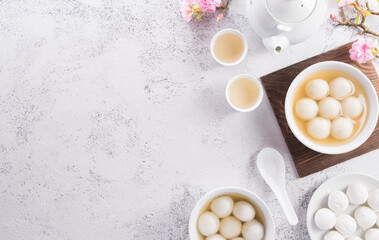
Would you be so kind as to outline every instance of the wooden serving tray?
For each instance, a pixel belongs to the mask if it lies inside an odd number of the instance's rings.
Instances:
[[[355,150],[344,154],[336,155],[327,155],[316,152],[308,148],[298,141],[290,130],[285,117],[284,106],[286,93],[293,79],[304,69],[313,64],[324,61],[341,61],[352,65],[362,71],[372,82],[379,95],[379,78],[372,62],[368,62],[364,64],[359,64],[349,58],[349,51],[352,43],[349,43],[333,50],[324,53],[264,76],[261,79],[282,132],[300,177],[304,177],[335,165],[379,148],[379,122],[371,137],[361,146]]]

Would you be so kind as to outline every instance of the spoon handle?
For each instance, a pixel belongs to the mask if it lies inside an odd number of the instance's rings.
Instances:
[[[298,223],[298,218],[289,199],[285,186],[284,185],[281,189],[281,190],[276,189],[276,191],[274,191],[285,214],[289,223],[292,225],[297,225]]]

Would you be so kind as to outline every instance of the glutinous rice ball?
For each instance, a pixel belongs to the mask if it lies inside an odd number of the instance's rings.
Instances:
[[[233,216],[229,216],[227,217],[222,219],[220,225],[220,232],[226,239],[237,237],[241,234],[242,224],[240,220]]]
[[[350,81],[345,78],[341,77],[334,79],[330,84],[330,95],[335,98],[339,100],[341,100],[349,96],[353,93],[354,89],[354,85]]]
[[[295,110],[297,115],[304,120],[309,120],[315,117],[318,113],[319,109],[317,103],[313,100],[309,98],[302,98],[296,103]]]
[[[228,216],[232,213],[234,201],[233,200],[230,196],[221,196],[212,201],[210,208],[211,208],[212,212],[216,214],[219,218],[223,218]]]
[[[365,240],[378,240],[379,238],[379,229],[378,229],[372,228],[374,229],[371,229],[367,231],[366,230],[365,236]]]
[[[306,85],[306,94],[310,97],[315,100],[320,100],[328,96],[329,92],[329,86],[327,82],[325,80],[321,79],[315,79],[311,81]]]
[[[353,119],[354,119],[358,117],[362,114],[363,110],[363,106],[361,102],[360,102],[358,98],[352,96],[342,101],[341,106],[342,104],[342,110],[343,114]]]
[[[249,222],[243,224],[242,231],[242,236],[247,240],[263,240],[264,236],[264,228],[263,226],[258,220],[254,219],[253,221]]]
[[[348,118],[344,117],[340,117],[338,118],[333,120],[331,126],[332,135],[337,139],[347,139],[352,135],[354,128],[352,120]]]
[[[255,216],[256,212],[253,206],[249,203],[245,201],[240,201],[236,203],[235,204],[233,210],[233,215],[237,218],[243,222],[247,222],[253,220]]]
[[[334,212],[333,212],[329,209],[325,208],[321,208],[316,212],[314,220],[317,227],[322,230],[327,230],[331,229],[335,226],[336,222],[336,216]]]
[[[336,231],[331,231],[327,233],[324,236],[324,240],[344,240],[344,238],[341,234]]]
[[[379,211],[379,189],[375,189],[377,190],[374,190],[370,192],[368,197],[368,201],[367,201],[369,206],[375,211]]]
[[[331,131],[331,124],[329,120],[319,117],[317,117],[308,122],[307,126],[307,130],[308,132],[313,138],[318,139],[323,139],[329,136]]]
[[[362,207],[357,208],[354,213],[354,217],[358,225],[359,226],[363,229],[368,229],[375,225],[377,217],[374,211],[371,209],[365,206],[360,206]]]
[[[329,97],[327,97],[319,102],[318,104],[319,108],[319,112],[322,117],[329,119],[334,119],[338,117],[341,113],[341,106],[340,102],[333,98]]]
[[[198,220],[198,228],[201,234],[205,236],[209,236],[218,232],[220,226],[220,222],[219,218],[213,213],[208,211],[200,215],[199,219]]]
[[[336,213],[341,213],[345,211],[348,208],[349,204],[349,200],[345,193],[341,191],[334,191],[330,193],[328,199],[328,207]]]
[[[350,184],[347,189],[346,194],[348,196],[350,203],[357,205],[360,205],[366,202],[368,198],[368,192],[367,188],[363,185],[359,183],[352,183],[354,184]]]
[[[353,235],[357,228],[357,225],[355,219],[349,215],[345,214],[344,214],[337,216],[336,226],[335,224],[335,229],[345,237],[349,237]]]

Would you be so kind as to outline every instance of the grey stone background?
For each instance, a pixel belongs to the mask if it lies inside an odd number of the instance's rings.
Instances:
[[[261,106],[254,113],[243,114],[235,112],[228,106],[224,97],[224,91],[227,81],[236,74],[247,73],[260,76],[346,43],[357,37],[354,30],[335,26],[329,21],[307,42],[292,47],[279,56],[272,55],[264,49],[259,38],[250,27],[247,20],[244,0],[232,0],[226,18],[218,23],[212,14],[199,21],[184,23],[179,12],[181,1],[124,0],[0,0],[0,240],[97,239],[169,240],[188,239],[187,226],[190,212],[198,199],[206,192],[221,186],[240,186],[252,190],[266,201],[273,213],[277,226],[277,239],[308,240],[305,218],[307,205],[314,190],[327,178],[350,171],[367,173],[379,177],[378,150],[308,177],[299,180],[266,96]],[[257,152],[267,146],[276,148],[284,155],[287,166],[288,192],[301,221],[293,228],[287,223],[275,197],[258,173],[255,163]],[[247,36],[249,45],[248,56],[242,64],[229,68],[218,65],[209,54],[209,44],[213,34],[226,27],[238,29]],[[336,1],[329,1],[330,11],[336,12]],[[379,29],[378,20],[372,20],[372,27]]]

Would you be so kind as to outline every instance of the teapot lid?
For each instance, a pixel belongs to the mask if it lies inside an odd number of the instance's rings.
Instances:
[[[303,21],[311,15],[316,6],[318,0],[266,0],[267,7],[273,17],[282,22],[289,23],[295,23]]]

